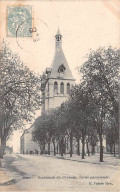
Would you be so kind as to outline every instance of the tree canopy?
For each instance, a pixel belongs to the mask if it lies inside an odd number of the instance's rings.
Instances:
[[[34,72],[30,71],[28,67],[24,65],[24,64],[21,60],[18,54],[14,54],[7,44],[3,41],[0,48],[0,129],[2,140],[7,140],[12,131],[22,127],[23,124],[24,126],[25,121],[27,121],[31,120],[34,114],[35,110],[41,109],[40,108],[41,103],[40,94],[41,80],[40,76],[35,74]]]

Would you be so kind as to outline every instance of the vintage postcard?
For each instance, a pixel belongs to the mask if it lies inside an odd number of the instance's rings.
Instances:
[[[120,192],[120,143],[119,112],[119,100],[120,42],[120,0],[14,0],[0,0],[0,192],[71,192]]]

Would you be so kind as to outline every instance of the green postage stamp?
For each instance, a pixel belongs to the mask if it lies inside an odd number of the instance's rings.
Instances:
[[[30,30],[32,27],[32,6],[8,6],[7,9],[7,36],[10,37],[31,37],[32,35],[30,31]]]

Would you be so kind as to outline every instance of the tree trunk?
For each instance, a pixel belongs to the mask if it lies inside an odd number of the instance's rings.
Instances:
[[[63,137],[61,140],[61,148],[60,146],[61,150],[61,156],[63,156]]]
[[[85,138],[83,134],[82,136],[82,159],[84,159],[85,153]]]
[[[57,153],[58,155],[59,148],[59,144],[57,142]]]
[[[114,144],[114,158],[115,156],[115,142]]]
[[[72,157],[73,151],[73,135],[71,130],[70,135],[70,157]]]
[[[110,145],[110,153],[112,156],[112,151],[113,145]]]
[[[44,144],[40,144],[39,147],[40,145],[40,155],[43,155],[44,151]]]
[[[77,153],[79,157],[80,155],[80,142],[79,144],[80,138],[78,136],[77,141]]]
[[[48,155],[50,155],[50,142],[48,140]]]
[[[92,149],[91,153],[93,156],[94,152],[93,153],[94,150],[94,146],[92,144]]]
[[[54,156],[56,156],[56,150],[55,145],[55,141],[53,141],[54,152]]]
[[[44,145],[40,144],[40,155],[43,155],[43,149]]]
[[[58,148],[59,148],[58,152],[61,156],[61,140],[59,140],[59,141],[58,145],[59,143]]]
[[[87,146],[87,150],[88,156],[90,156],[89,145],[88,146],[88,141],[86,142]]]
[[[2,129],[0,129],[0,159],[3,159],[3,155],[2,144]],[[1,163],[1,160],[0,162]],[[0,165],[1,165],[2,164],[0,164]]]
[[[103,162],[103,145],[102,134],[99,135],[100,143],[100,162]]]
[[[66,156],[66,139],[65,137],[64,149],[64,153]]]
[[[93,147],[93,153],[95,156],[95,144]]]
[[[95,147],[96,146],[92,145],[92,155],[95,155]]]
[[[0,160],[0,167],[2,167],[1,158]]]
[[[3,150],[1,145],[0,150],[0,159],[3,159]]]
[[[4,148],[3,149],[5,153],[6,145],[6,140],[4,138],[3,143],[4,147],[3,145]]]
[[[45,142],[43,145],[43,152],[45,155]]]
[[[0,150],[0,159],[3,159],[3,157],[5,149],[4,146],[5,148],[5,139],[4,141],[1,137]]]

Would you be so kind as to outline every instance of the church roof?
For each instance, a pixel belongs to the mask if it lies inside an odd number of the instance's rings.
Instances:
[[[50,78],[59,78],[60,76],[60,74],[58,70],[60,65],[64,65],[65,69],[64,73],[62,77],[64,79],[70,79],[74,80],[73,75],[72,77],[72,73],[68,65],[67,61],[63,52],[64,51],[56,51],[54,57],[52,65],[52,68]]]
[[[62,41],[60,38],[59,42],[57,39],[56,42],[56,49],[54,57],[51,68],[51,73],[49,78],[59,78],[59,77],[63,79],[68,79],[75,80],[72,75],[72,73],[69,67],[63,51],[62,48]],[[60,75],[59,68],[61,67],[59,66],[63,66],[65,71],[64,72],[64,73]],[[58,36],[60,35],[62,36],[60,32],[59,27],[57,33],[55,37],[58,35]]]

